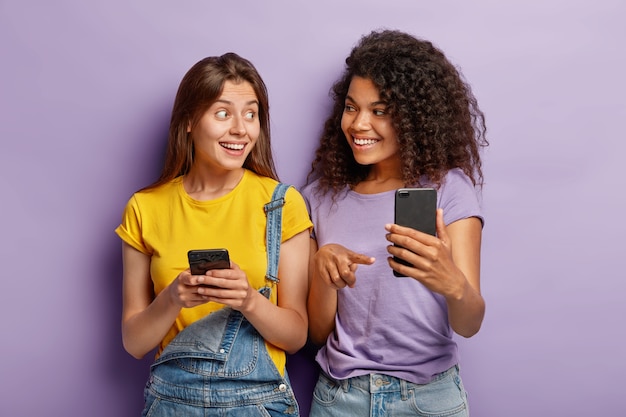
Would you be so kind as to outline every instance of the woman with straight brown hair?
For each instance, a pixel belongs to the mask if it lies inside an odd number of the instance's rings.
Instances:
[[[252,63],[233,53],[202,59],[188,71],[179,86],[172,113],[165,164],[159,180],[133,194],[125,209],[122,221],[116,232],[122,240],[124,265],[122,331],[124,348],[137,359],[156,348],[156,356],[145,391],[144,416],[229,416],[298,416],[299,410],[285,370],[286,353],[298,351],[306,342],[308,320],[306,310],[307,276],[310,222],[302,196],[294,189],[279,183],[271,154],[268,97],[265,84]],[[191,273],[188,251],[226,248],[230,261],[216,269]],[[279,189],[285,196],[276,196]]]

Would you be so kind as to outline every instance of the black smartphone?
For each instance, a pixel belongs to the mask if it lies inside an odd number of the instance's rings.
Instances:
[[[396,191],[395,196],[394,222],[399,225],[409,227],[434,236],[436,235],[436,215],[437,193],[435,189],[431,188],[401,188]],[[394,261],[410,266],[411,264],[399,258],[394,257]],[[406,276],[394,270],[394,275],[398,277]]]
[[[188,260],[192,276],[193,275],[204,275],[208,270],[215,269],[226,269],[230,268],[230,263],[229,254],[227,249],[220,248],[216,249],[192,250],[188,251]]]

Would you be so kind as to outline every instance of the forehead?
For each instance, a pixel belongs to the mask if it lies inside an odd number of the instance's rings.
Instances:
[[[348,95],[351,99],[355,100],[372,102],[376,102],[380,101],[380,97],[379,90],[371,80],[367,78],[359,77],[355,76],[351,80],[348,91]]]
[[[219,96],[218,101],[227,101],[232,103],[245,102],[245,103],[252,102],[258,103],[258,99],[253,87],[249,82],[245,81],[234,82],[229,80],[227,80],[224,84],[221,95]]]

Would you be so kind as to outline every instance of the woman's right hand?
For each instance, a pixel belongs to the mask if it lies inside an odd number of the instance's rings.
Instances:
[[[347,287],[354,287],[356,283],[356,278],[355,273],[359,264],[366,265],[370,265],[375,262],[375,258],[354,252],[338,244],[328,244],[319,248],[314,256],[313,265],[317,276],[322,279],[325,284],[335,289],[339,289]]]
[[[199,282],[200,275],[192,275],[189,269],[187,269],[179,274],[175,280],[167,287],[171,302],[180,308],[191,308],[208,302],[208,298],[200,293],[202,286]]]
[[[326,342],[328,336],[333,330],[335,326],[335,317],[337,309],[338,290],[347,287],[354,287],[356,283],[355,273],[359,264],[368,265],[374,263],[375,258],[356,253],[338,244],[327,244],[318,249],[317,244],[313,239],[311,246],[311,251],[309,267],[310,281],[309,294],[307,304],[309,319],[309,335],[312,342],[320,346]]]

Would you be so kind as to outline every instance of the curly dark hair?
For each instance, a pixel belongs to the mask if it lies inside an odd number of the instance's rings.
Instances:
[[[483,179],[479,149],[487,145],[485,119],[470,88],[457,68],[449,62],[445,55],[430,42],[418,39],[406,33],[393,30],[381,30],[363,36],[346,59],[346,66],[342,77],[333,85],[331,93],[334,103],[331,114],[326,121],[307,182],[319,177],[319,189],[323,192],[332,190],[335,195],[347,185],[353,186],[366,178],[370,167],[357,163],[341,129],[341,120],[350,83],[353,77],[361,77],[371,80],[378,89],[381,99],[386,102],[401,152],[402,176],[406,186],[420,185],[420,180],[426,178],[438,187],[448,171],[455,168],[463,169],[475,185],[482,185]]]

